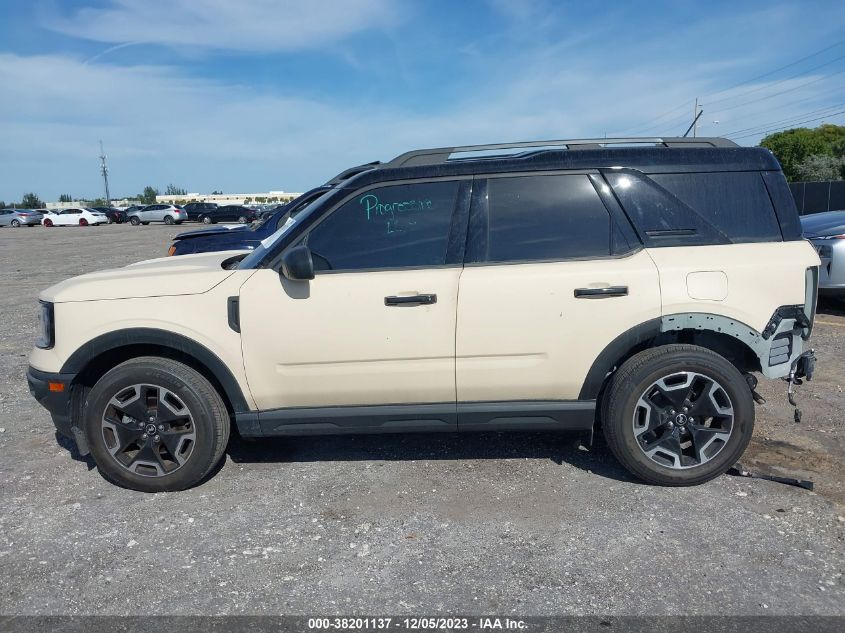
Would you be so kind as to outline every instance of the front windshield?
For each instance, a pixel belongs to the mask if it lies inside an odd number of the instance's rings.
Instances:
[[[267,211],[262,219],[256,222],[248,229],[254,231],[265,225],[276,213],[280,209],[286,207],[289,203],[285,203],[273,207]]]
[[[308,218],[318,205],[322,199],[326,194],[317,198],[292,217],[288,218],[273,234],[261,241],[260,245],[241,261],[238,268],[243,269],[248,269],[254,267],[274,245],[286,234]]]

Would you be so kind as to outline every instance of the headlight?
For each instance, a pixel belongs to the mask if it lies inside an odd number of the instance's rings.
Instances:
[[[42,301],[40,303],[41,309],[39,317],[40,325],[40,337],[36,342],[36,346],[43,349],[51,349],[55,341],[54,304]]]

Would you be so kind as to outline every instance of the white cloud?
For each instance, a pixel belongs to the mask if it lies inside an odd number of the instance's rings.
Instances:
[[[287,51],[318,48],[356,33],[372,29],[388,28],[399,21],[396,1],[386,0],[114,0],[106,6],[80,8],[68,15],[56,14],[45,16],[43,22],[51,29],[75,37],[110,43],[148,43],[182,47],[244,51]]]

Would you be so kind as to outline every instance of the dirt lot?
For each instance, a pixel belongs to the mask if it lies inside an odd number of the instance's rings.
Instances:
[[[819,353],[818,376],[798,392],[803,421],[794,423],[782,382],[760,382],[767,404],[758,407],[756,435],[744,463],[752,470],[815,480],[815,493],[768,481],[725,476],[698,488],[653,488],[631,480],[602,445],[579,451],[572,437],[549,434],[424,435],[289,439],[250,444],[234,441],[222,469],[208,482],[184,493],[144,495],[108,484],[65,440],[57,441],[49,416],[28,394],[24,374],[35,331],[38,291],[69,276],[163,255],[171,237],[184,227],[108,227],[0,229],[0,315],[0,614],[139,614],[488,613],[531,615],[556,614],[845,614],[845,488],[842,463],[845,445],[845,310],[823,305],[812,341]]]

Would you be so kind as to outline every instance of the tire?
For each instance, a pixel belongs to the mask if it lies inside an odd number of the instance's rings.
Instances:
[[[229,414],[220,395],[200,373],[177,361],[156,357],[140,357],[122,363],[105,374],[94,386],[86,398],[83,416],[84,430],[93,457],[101,473],[113,483],[142,492],[179,491],[197,484],[219,463],[227,445],[230,431]]]
[[[213,221],[210,216],[203,216],[201,219],[204,224],[211,224],[214,222]]]
[[[167,225],[173,225],[174,223],[174,219],[171,215],[166,215],[164,218],[164,223]]]
[[[129,220],[130,224],[134,226],[139,226],[141,223],[140,219],[136,216],[132,216]]]
[[[87,226],[89,225],[88,221],[84,218],[81,218],[79,221],[79,226]]]
[[[43,225],[46,227],[52,227],[53,225],[53,224],[52,220],[48,219],[46,219],[43,221]]]
[[[649,483],[667,486],[687,486],[701,484],[723,474],[736,463],[745,450],[752,436],[755,412],[751,392],[741,373],[722,356],[699,346],[674,344],[645,350],[626,361],[611,379],[602,402],[604,436],[613,454],[630,473]]]
[[[15,219],[13,219],[10,224],[14,228],[18,228],[21,226],[21,222],[19,220]]]

